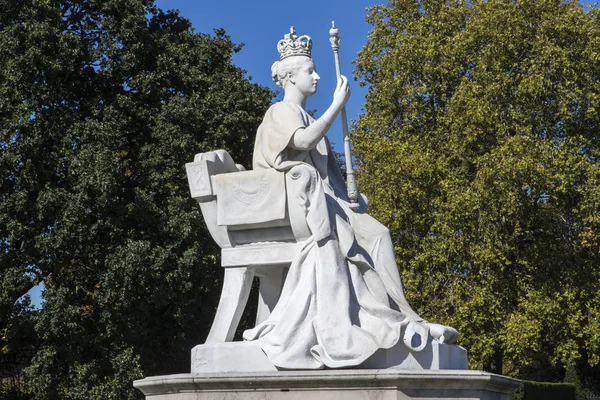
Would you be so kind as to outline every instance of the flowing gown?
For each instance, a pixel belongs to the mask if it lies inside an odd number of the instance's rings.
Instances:
[[[314,178],[306,193],[301,193],[312,238],[305,242],[303,249],[290,266],[279,301],[268,319],[252,329],[244,331],[244,340],[256,340],[275,366],[287,369],[310,369],[351,367],[358,365],[381,348],[390,348],[401,340],[413,351],[423,350],[429,338],[429,325],[412,310],[405,298],[388,229],[364,212],[354,212],[349,207],[344,180],[327,139],[323,138],[314,148],[306,151],[292,149],[289,145],[294,133],[315,121],[299,106],[290,102],[282,101],[271,106],[258,130],[253,154],[253,168],[287,171],[298,165],[308,165],[314,168]]]

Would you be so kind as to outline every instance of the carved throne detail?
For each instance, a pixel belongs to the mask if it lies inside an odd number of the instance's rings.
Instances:
[[[214,240],[221,248],[221,263],[224,270],[224,282],[218,308],[206,344],[232,341],[234,335],[247,302],[253,278],[259,277],[259,300],[256,321],[257,325],[268,317],[278,301],[288,267],[301,249],[304,241],[311,236],[298,193],[304,193],[316,171],[308,166],[297,166],[285,173],[274,170],[258,170],[244,171],[242,166],[236,165],[230,155],[223,149],[212,152],[197,154],[192,163],[185,164],[191,195],[199,204],[208,228]]]

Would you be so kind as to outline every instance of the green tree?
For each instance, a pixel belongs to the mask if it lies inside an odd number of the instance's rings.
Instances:
[[[35,321],[40,344],[25,377],[35,399],[124,399],[140,397],[131,385],[132,379],[148,375],[182,372],[189,369],[189,349],[204,340],[214,312],[222,275],[217,258],[218,250],[207,231],[198,208],[189,195],[184,165],[195,153],[223,148],[235,155],[236,161],[249,166],[254,133],[271,100],[272,92],[249,81],[242,70],[231,64],[232,55],[240,50],[221,29],[210,35],[194,32],[189,21],[175,12],[160,10],[149,0],[4,0],[0,6],[0,318],[0,327],[3,331],[20,306],[16,300],[38,281],[46,283],[45,304]]]
[[[355,148],[359,162],[359,185],[370,199],[371,212],[391,229],[408,298],[426,319],[455,326],[461,334],[460,343],[469,350],[470,368],[485,369],[522,378],[561,381],[566,366],[584,365],[591,375],[600,363],[600,193],[600,137],[600,10],[585,10],[575,1],[541,0],[481,1],[396,0],[371,8],[367,20],[374,26],[356,61],[358,79],[369,86],[365,110],[353,128]]]

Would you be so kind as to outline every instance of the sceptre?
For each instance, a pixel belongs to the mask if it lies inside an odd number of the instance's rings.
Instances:
[[[350,139],[348,131],[348,125],[345,105],[341,111],[341,118],[344,146],[344,152],[346,168],[347,182],[347,191],[350,202],[350,208],[356,211],[359,205],[357,200],[358,196],[358,191],[354,173]],[[341,79],[341,70],[339,56],[339,47],[340,39],[338,36],[339,30],[335,26],[334,20],[332,22],[332,27],[329,31],[330,37],[330,41],[334,54],[337,79]]]

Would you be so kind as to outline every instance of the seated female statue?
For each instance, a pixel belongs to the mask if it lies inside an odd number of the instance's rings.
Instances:
[[[363,200],[358,211],[351,210],[343,178],[326,136],[328,129],[350,97],[350,88],[345,76],[338,80],[330,107],[316,121],[305,110],[307,98],[315,93],[320,79],[310,54],[312,40],[306,36],[298,37],[293,29],[277,44],[281,59],[272,65],[272,76],[277,85],[284,89],[284,99],[269,108],[257,132],[253,158],[253,169],[274,169],[285,172],[301,165],[310,167],[314,174],[305,192],[300,194],[312,235],[291,265],[278,303],[267,320],[244,333],[244,340],[257,340],[273,364],[281,368],[298,369],[339,368],[359,365],[379,349],[392,347],[402,340],[412,351],[420,351],[426,346],[430,337],[441,342],[455,343],[459,334],[452,328],[429,323],[412,310],[405,298],[388,229],[366,213]]]

